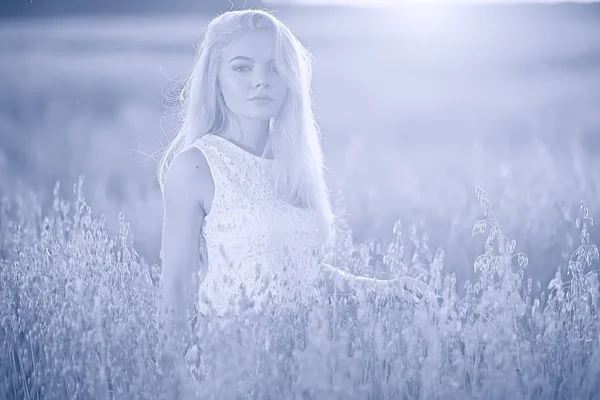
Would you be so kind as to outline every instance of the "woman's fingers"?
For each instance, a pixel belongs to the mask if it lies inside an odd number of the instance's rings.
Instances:
[[[415,294],[420,300],[424,298],[437,299],[438,297],[430,286],[425,283],[413,278],[404,276],[397,278],[401,283],[403,287]]]
[[[412,290],[421,294],[426,294],[430,290],[429,286],[422,282],[413,278],[406,276],[396,278],[406,289]]]

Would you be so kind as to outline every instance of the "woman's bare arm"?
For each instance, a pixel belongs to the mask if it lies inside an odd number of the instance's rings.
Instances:
[[[205,262],[201,262],[200,254],[201,230],[205,215],[203,204],[203,196],[207,191],[207,184],[210,174],[205,158],[199,150],[193,148],[177,155],[173,160],[166,176],[164,184],[164,222],[161,248],[162,272],[160,286],[160,320],[166,353],[171,353],[178,358],[184,356],[183,351],[190,343],[192,331],[191,320],[194,314],[194,305],[200,281],[199,276],[205,276]],[[179,363],[183,358],[171,361]]]
[[[326,263],[321,263],[323,273],[325,274],[328,285],[328,290],[330,293],[334,291],[341,294],[349,294],[353,289],[360,288],[367,289],[371,288],[376,290],[391,291],[400,297],[410,298],[414,295],[424,295],[432,292],[428,285],[416,279],[407,276],[390,279],[380,279],[358,276],[334,267]]]

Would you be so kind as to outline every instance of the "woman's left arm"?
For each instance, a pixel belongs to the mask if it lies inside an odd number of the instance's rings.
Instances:
[[[326,263],[321,263],[322,268],[321,270],[325,277],[329,293],[348,294],[353,290],[360,288],[365,289],[373,289],[377,291],[390,292],[401,297],[411,297],[417,295],[425,295],[432,292],[428,285],[416,279],[407,276],[388,279],[380,279],[358,276],[334,267]]]

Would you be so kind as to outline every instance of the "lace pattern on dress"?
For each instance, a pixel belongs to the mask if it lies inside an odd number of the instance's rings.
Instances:
[[[314,299],[318,294],[316,282],[319,274],[318,256],[319,250],[318,221],[315,211],[296,207],[278,195],[268,177],[272,164],[272,160],[251,154],[224,138],[213,134],[205,134],[191,145],[202,151],[208,163],[214,183],[214,197],[211,208],[205,218],[202,228],[208,259],[208,269],[200,287],[198,311],[205,315],[213,313],[222,316],[231,303],[236,304],[243,289],[258,311],[269,301],[275,301],[278,307],[294,308]]]

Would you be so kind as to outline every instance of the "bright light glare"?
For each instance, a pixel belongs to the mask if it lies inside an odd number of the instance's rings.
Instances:
[[[388,1],[389,5],[394,5],[399,7],[388,7],[380,17],[384,19],[381,22],[389,26],[396,26],[400,27],[402,32],[415,35],[422,38],[432,35],[437,36],[447,30],[450,25],[457,23],[460,19],[461,13],[460,9],[451,4],[451,0],[446,0],[442,3],[438,0],[414,0],[403,2],[402,6],[398,6],[398,1]]]

